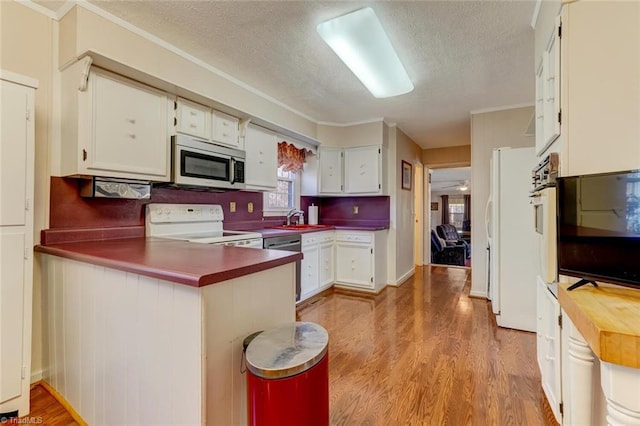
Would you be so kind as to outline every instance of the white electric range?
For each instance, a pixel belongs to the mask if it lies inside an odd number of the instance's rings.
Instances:
[[[153,203],[146,206],[145,223],[145,232],[147,237],[157,237],[181,240],[197,243],[255,248],[262,248],[263,244],[261,234],[257,232],[245,231],[229,231],[223,229],[224,212],[221,205],[197,204],[175,204]]]

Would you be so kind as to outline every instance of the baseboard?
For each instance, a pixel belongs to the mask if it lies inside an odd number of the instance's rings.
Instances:
[[[470,297],[478,298],[487,299],[487,295],[486,292],[482,291],[472,290],[469,294]]]
[[[54,388],[45,381],[41,380],[33,385],[40,384],[45,390],[51,394],[51,396],[59,402],[71,416],[80,426],[88,426],[88,423],[81,418],[81,417],[75,410],[66,400],[62,395],[57,392]]]
[[[415,267],[413,267],[393,283],[388,284],[392,286],[398,287],[405,283],[410,278],[415,275]]]
[[[40,371],[36,371],[32,372],[30,379],[30,384],[32,385],[42,380],[44,376],[44,371],[42,370],[38,370]]]

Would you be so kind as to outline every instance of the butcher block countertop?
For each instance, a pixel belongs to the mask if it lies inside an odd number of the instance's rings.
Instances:
[[[588,343],[593,351],[602,361],[634,368],[640,368],[640,290],[604,284],[599,284],[598,288],[588,285],[570,291],[566,290],[569,284],[559,284],[558,289],[558,295],[559,303]]]
[[[182,241],[153,238],[138,237],[108,240],[71,242],[36,246],[35,251],[61,257],[192,286],[200,287],[258,272],[297,261],[302,259],[302,253],[191,243]]]

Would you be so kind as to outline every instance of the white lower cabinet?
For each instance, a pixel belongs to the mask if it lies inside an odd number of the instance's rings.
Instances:
[[[370,291],[377,292],[383,288],[386,272],[384,255],[386,247],[386,231],[336,231],[336,284],[340,286],[353,287]]]
[[[301,300],[306,299],[333,285],[334,267],[334,230],[309,233],[302,235],[302,245],[303,259],[301,263]]]
[[[319,287],[325,288],[333,284],[335,273],[335,265],[333,235],[330,243],[322,243],[319,248]]]
[[[562,423],[562,417],[561,369],[562,365],[561,354],[561,336],[560,309],[558,301],[549,290],[548,286],[541,278],[537,276],[537,359],[541,375],[542,387],[551,408],[557,421]]]

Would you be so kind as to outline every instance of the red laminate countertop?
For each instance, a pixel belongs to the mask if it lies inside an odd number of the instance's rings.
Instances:
[[[326,227],[320,228],[296,229],[284,229],[275,227],[269,228],[258,229],[254,231],[261,233],[264,238],[299,234],[325,231],[330,230],[342,230],[365,231],[375,231],[387,229],[389,227],[378,226],[380,227],[362,226],[345,226],[327,225]]]
[[[141,238],[73,242],[36,246],[35,251],[97,265],[192,286],[200,287],[258,272],[297,261],[302,259],[302,254],[293,252],[212,245],[156,238]]]

